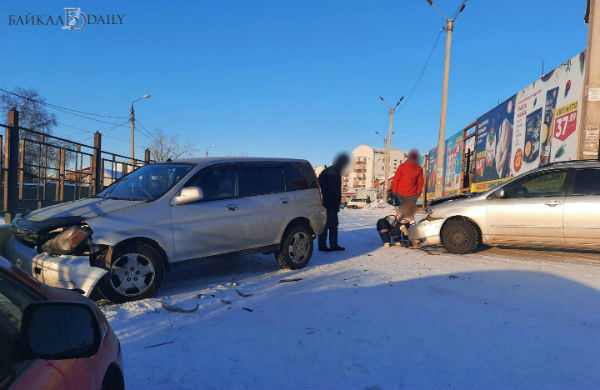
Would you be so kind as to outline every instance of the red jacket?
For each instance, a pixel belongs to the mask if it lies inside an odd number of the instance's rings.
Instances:
[[[393,181],[392,192],[404,196],[421,195],[424,180],[423,177],[423,170],[421,166],[409,160],[407,160],[397,168]]]

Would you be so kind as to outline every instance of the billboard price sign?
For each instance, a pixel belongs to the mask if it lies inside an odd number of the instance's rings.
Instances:
[[[476,171],[471,190],[475,192],[485,191],[512,177],[526,172],[539,166],[558,161],[578,159],[578,137],[580,125],[580,111],[583,87],[585,60],[585,51],[559,66],[479,118],[477,127],[476,148]]]
[[[443,194],[444,196],[456,194],[460,192],[462,171],[463,139],[463,132],[461,131],[446,140],[445,148],[444,173]]]

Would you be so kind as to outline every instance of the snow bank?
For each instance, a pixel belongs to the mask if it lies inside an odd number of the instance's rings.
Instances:
[[[121,305],[104,304],[102,308],[119,336],[124,350],[126,384],[129,389],[214,389],[411,388],[596,388],[600,382],[600,339],[597,332],[600,325],[600,268],[597,263],[536,260],[501,256],[494,251],[462,256],[447,254],[440,250],[414,250],[382,247],[374,225],[386,209],[342,210],[340,242],[348,251],[324,254],[317,251],[308,267],[298,271],[280,271],[271,256],[254,256],[199,264],[172,271],[158,297]],[[187,309],[200,308],[191,314],[165,311],[161,302]]]

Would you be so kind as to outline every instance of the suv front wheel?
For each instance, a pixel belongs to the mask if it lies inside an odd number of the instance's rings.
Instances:
[[[307,226],[299,225],[288,230],[284,236],[280,246],[280,250],[275,253],[276,259],[282,268],[297,269],[305,267],[308,263],[312,255],[314,245],[313,241],[312,232]]]
[[[142,242],[130,242],[115,249],[110,269],[101,282],[100,288],[105,297],[116,303],[121,303],[127,301],[142,299],[152,296],[159,288],[165,276],[165,268],[162,256],[151,246]]]

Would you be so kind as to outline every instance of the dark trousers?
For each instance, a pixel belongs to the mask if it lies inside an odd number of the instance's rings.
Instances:
[[[339,209],[327,209],[327,219],[326,226],[322,233],[318,236],[318,247],[323,248],[327,247],[327,237],[329,234],[329,240],[330,248],[334,248],[338,246],[338,227],[339,223],[338,218],[338,213]]]
[[[419,196],[418,194],[416,195],[405,196],[397,193],[393,194],[395,202],[394,206],[400,206],[405,202],[408,200],[412,200],[415,204]]]
[[[396,242],[400,242],[408,239],[401,233],[400,228],[401,224],[397,222],[394,224],[390,224],[386,218],[382,218],[377,221],[377,229],[384,244],[385,243],[391,243],[392,238]]]

